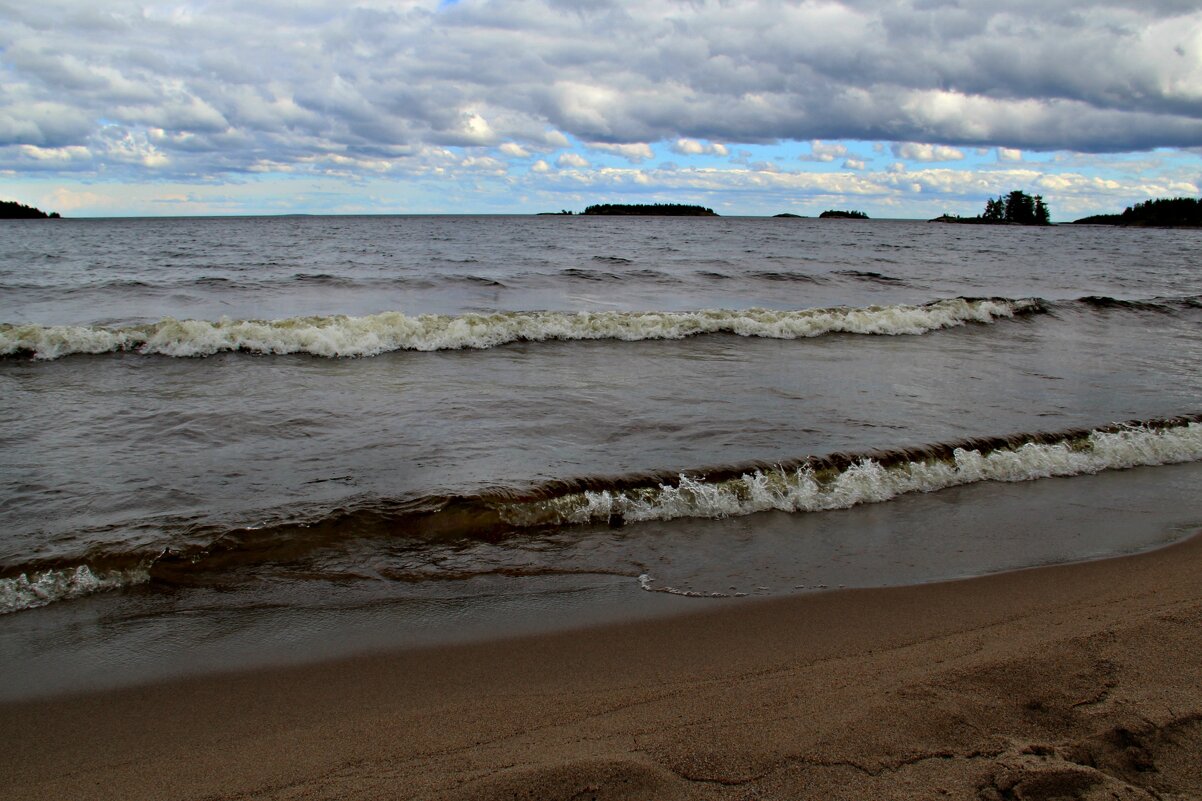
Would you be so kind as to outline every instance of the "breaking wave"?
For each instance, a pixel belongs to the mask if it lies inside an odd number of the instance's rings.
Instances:
[[[27,355],[35,359],[50,360],[73,354],[99,354],[123,351],[178,357],[206,356],[230,350],[262,354],[307,354],[324,357],[366,357],[399,350],[427,351],[489,348],[515,342],[587,340],[665,340],[720,333],[752,337],[795,339],[838,333],[874,335],[914,335],[971,323],[985,323],[1046,310],[1038,300],[979,299],[953,298],[924,304],[828,308],[784,311],[761,309],[678,312],[505,312],[456,315],[408,315],[394,311],[359,317],[343,316],[305,317],[266,321],[225,319],[218,321],[164,319],[156,323],[123,327],[84,326],[0,325],[0,356]]]
[[[1101,429],[978,440],[859,456],[834,456],[744,471],[737,475],[679,475],[675,480],[644,486],[571,492],[544,500],[515,504],[504,510],[503,519],[515,526],[576,525],[595,523],[620,524],[687,517],[724,518],[766,511],[807,512],[850,508],[859,504],[882,502],[913,492],[928,492],[985,481],[1019,482],[1049,477],[1092,474],[1108,470],[1202,460],[1202,424],[1195,418],[1180,418],[1172,421],[1126,424]]]
[[[83,564],[31,564],[5,567],[0,582],[0,613],[13,612],[93,593],[152,581],[164,584],[206,584],[230,570],[264,564],[290,564],[316,553],[344,547],[351,541],[402,541],[420,548],[423,543],[491,542],[548,529],[567,531],[576,526],[612,526],[687,518],[728,518],[775,510],[794,513],[826,511],[891,500],[899,496],[988,481],[1014,482],[1202,460],[1202,413],[1189,416],[1114,424],[1097,428],[967,439],[956,442],[854,454],[840,453],[772,464],[748,464],[678,473],[566,479],[520,489],[498,489],[477,495],[428,497],[399,501],[365,501],[361,506],[299,512],[250,528],[211,530],[188,546],[168,547],[152,557],[142,553],[91,554]],[[433,574],[422,579],[449,578]]]
[[[148,568],[140,568],[93,571],[87,564],[70,567],[22,573],[12,577],[0,579],[0,614],[44,606],[57,601],[73,599],[99,592],[142,584],[151,580]]]

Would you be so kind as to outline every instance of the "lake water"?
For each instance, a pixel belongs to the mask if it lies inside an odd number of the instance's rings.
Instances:
[[[936,580],[1153,548],[1202,528],[1202,232],[1088,227],[1017,228],[878,221],[737,218],[313,217],[24,221],[0,225],[0,449],[0,679],[5,697],[123,683],[179,673],[674,612],[773,594]]]

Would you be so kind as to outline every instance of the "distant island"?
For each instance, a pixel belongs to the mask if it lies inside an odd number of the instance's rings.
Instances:
[[[781,214],[772,215],[776,218],[804,218],[803,215],[800,215],[792,213],[779,213]]]
[[[1121,214],[1097,215],[1075,220],[1073,224],[1088,224],[1142,227],[1202,227],[1202,199],[1184,198],[1173,198],[1169,199],[1151,199],[1126,208]]]
[[[988,199],[983,213],[975,217],[966,217],[944,214],[930,222],[972,224],[1044,226],[1050,225],[1050,209],[1040,195],[1031,196],[1020,190],[1014,190],[1007,195]]]
[[[820,219],[869,219],[868,215],[862,212],[853,210],[828,210],[823,212],[819,216]]]
[[[588,206],[581,214],[585,215],[636,216],[718,216],[712,209],[694,205],[674,204],[600,204]]]
[[[52,212],[48,214],[36,208],[15,202],[9,201],[0,201],[0,219],[59,219],[60,215],[56,212]]]

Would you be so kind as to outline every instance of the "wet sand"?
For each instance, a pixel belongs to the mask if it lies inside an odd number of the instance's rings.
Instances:
[[[2,798],[184,799],[587,799],[1198,798],[1202,791],[1202,536],[1142,555],[914,587],[840,591],[761,602],[717,602],[699,614],[488,643],[376,655],[315,665],[200,677],[143,687],[0,706]]]

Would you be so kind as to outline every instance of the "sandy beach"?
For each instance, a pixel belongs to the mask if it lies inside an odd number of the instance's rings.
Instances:
[[[832,592],[763,602],[715,604],[688,616],[475,645],[375,655],[324,664],[204,677],[111,692],[10,704],[1,709],[3,797],[123,799],[586,799],[1199,798],[1202,790],[1202,536],[1142,555],[906,588]]]

